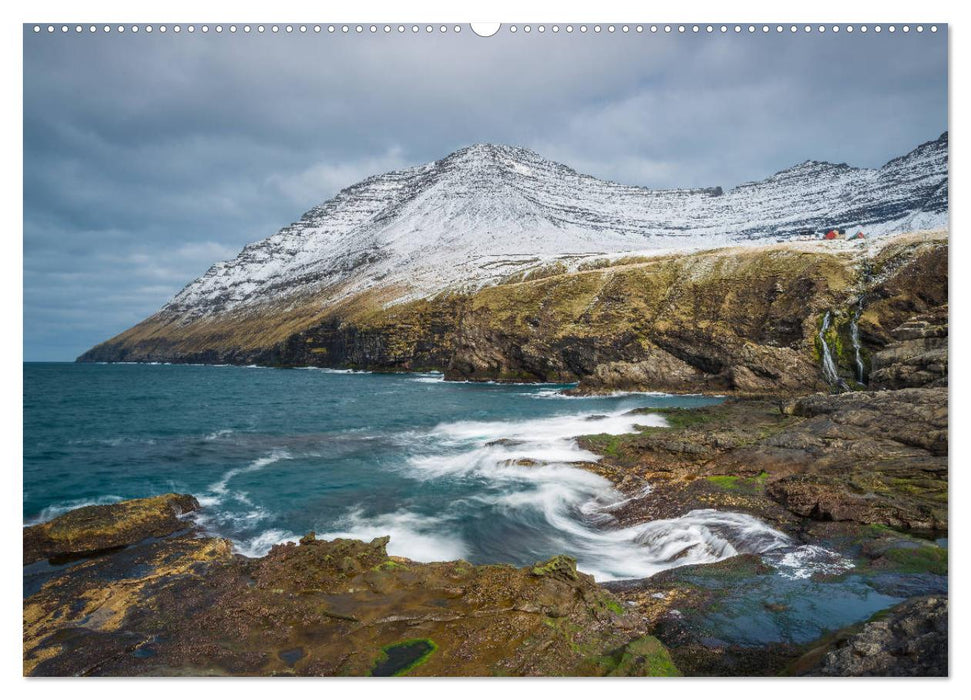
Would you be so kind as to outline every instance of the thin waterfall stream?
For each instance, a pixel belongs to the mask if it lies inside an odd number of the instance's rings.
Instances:
[[[837,368],[830,348],[825,336],[830,326],[831,320],[831,312],[827,311],[824,315],[818,336],[821,345],[822,365],[823,373],[827,383],[840,389],[844,389],[848,388],[845,382],[838,374]]]
[[[865,384],[865,368],[862,360],[858,321],[862,313],[862,303],[859,303],[850,323],[851,340],[854,349],[857,380],[860,384]]]

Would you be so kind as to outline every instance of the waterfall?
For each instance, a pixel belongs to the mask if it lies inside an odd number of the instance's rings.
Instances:
[[[845,382],[839,377],[835,363],[829,346],[825,338],[825,333],[829,328],[831,316],[831,312],[827,311],[824,315],[818,337],[820,341],[822,350],[822,366],[824,377],[831,386],[836,386],[839,388],[846,388]]]
[[[865,384],[865,371],[863,362],[861,356],[858,321],[862,313],[862,301],[857,308],[850,323],[851,339],[855,354],[855,361],[857,373],[857,379],[860,384]]]

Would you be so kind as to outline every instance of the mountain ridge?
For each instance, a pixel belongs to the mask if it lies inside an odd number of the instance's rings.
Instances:
[[[331,288],[334,301],[380,286],[401,288],[400,300],[419,298],[449,289],[482,287],[522,271],[563,259],[574,266],[579,259],[623,253],[705,248],[786,240],[823,226],[865,226],[870,236],[915,229],[906,219],[923,214],[920,229],[946,226],[947,132],[875,170],[809,160],[760,180],[730,188],[655,189],[601,180],[517,146],[473,144],[430,163],[366,178],[304,213],[299,219],[265,239],[246,245],[235,259],[216,263],[201,277],[184,287],[163,310],[193,316],[263,303],[267,297]],[[914,165],[907,176],[896,171]]]
[[[877,352],[889,342],[889,330],[906,312],[926,312],[946,298],[947,233],[892,237],[898,230],[944,229],[947,222],[947,133],[876,170],[813,161],[731,190],[653,190],[601,181],[521,148],[477,145],[429,164],[372,177],[345,189],[269,238],[247,245],[234,260],[218,263],[151,317],[83,354],[78,361],[146,361],[256,364],[390,370],[440,370],[453,379],[516,381],[577,381],[596,374],[620,385],[615,366],[671,390],[776,391],[821,386],[816,341],[820,318],[831,309],[844,321],[859,311],[863,350]],[[934,292],[879,290],[863,274],[875,265],[895,269],[916,256],[914,285],[934,280]],[[861,222],[870,242],[788,242],[810,227],[848,225]],[[872,301],[887,295],[901,300],[869,320],[865,308],[853,311],[862,295]]]

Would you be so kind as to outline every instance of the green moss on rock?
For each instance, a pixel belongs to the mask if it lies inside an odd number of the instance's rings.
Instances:
[[[624,647],[616,661],[616,665],[607,675],[618,676],[677,677],[682,675],[674,663],[666,647],[656,638],[650,635],[641,637],[630,642]]]
[[[884,558],[894,563],[899,571],[906,573],[929,573],[943,575],[948,574],[948,550],[935,545],[920,545],[912,547],[893,547],[884,553]]]
[[[438,648],[437,644],[429,638],[414,638],[383,647],[371,670],[370,676],[402,676],[425,663]]]
[[[535,564],[530,572],[535,576],[546,576],[571,580],[577,580],[577,563],[574,558],[564,555],[558,555],[545,562]]]

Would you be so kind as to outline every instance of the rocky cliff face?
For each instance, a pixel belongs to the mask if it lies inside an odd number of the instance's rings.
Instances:
[[[873,355],[896,342],[893,330],[912,317],[947,303],[947,237],[926,235],[900,238],[872,248],[793,244],[642,258],[574,272],[552,271],[547,277],[490,286],[473,293],[452,293],[383,308],[345,304],[336,311],[308,311],[306,307],[265,314],[235,314],[181,324],[159,315],[88,353],[84,360],[191,361],[362,368],[391,371],[439,369],[450,379],[581,382],[580,391],[648,390],[796,394],[828,387],[822,368],[823,339],[844,382],[861,382],[857,365],[863,364],[867,382]],[[830,312],[831,323],[823,334],[820,325],[825,314]]]
[[[873,356],[872,379],[874,387],[892,389],[926,386],[947,386],[948,364],[948,306],[944,304],[924,313],[914,316],[890,332],[894,340]]]

